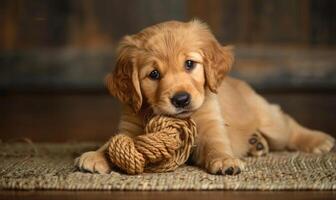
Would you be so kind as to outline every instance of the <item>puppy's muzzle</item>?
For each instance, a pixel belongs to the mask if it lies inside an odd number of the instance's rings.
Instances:
[[[191,95],[186,92],[179,92],[175,94],[171,99],[171,103],[177,108],[183,108],[189,105],[191,101]]]

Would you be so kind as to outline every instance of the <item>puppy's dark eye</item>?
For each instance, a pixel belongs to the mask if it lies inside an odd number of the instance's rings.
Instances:
[[[158,70],[154,70],[150,72],[149,76],[152,80],[156,80],[160,79],[160,72]]]
[[[189,71],[193,69],[195,66],[196,64],[197,63],[191,60],[186,60],[185,63],[185,68]]]

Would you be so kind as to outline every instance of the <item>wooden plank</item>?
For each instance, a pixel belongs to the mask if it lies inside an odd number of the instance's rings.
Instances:
[[[169,20],[180,20],[184,21],[194,18],[199,18],[208,23],[216,36],[223,42],[257,44],[255,43],[274,44],[316,45],[335,46],[336,27],[335,23],[336,15],[336,3],[332,0],[319,1],[307,0],[270,0],[266,1],[254,0],[245,1],[225,0],[212,0],[208,1],[194,0],[172,0],[168,1],[162,0],[115,1],[103,0],[96,1],[90,0],[83,1],[73,0],[46,1],[38,0],[31,2],[19,0],[4,0],[0,11],[0,29],[5,31],[0,31],[0,50],[55,47],[91,48],[104,48],[114,46],[121,37],[127,34],[135,33],[147,26]]]
[[[76,199],[87,200],[93,199],[108,200],[112,198],[115,200],[152,200],[163,199],[186,200],[196,200],[203,199],[210,200],[221,199],[244,200],[248,199],[253,200],[267,200],[271,199],[274,200],[291,199],[295,198],[297,200],[330,200],[335,199],[336,195],[334,191],[283,191],[279,192],[259,191],[167,191],[157,192],[149,191],[151,192],[135,191],[0,191],[0,198],[17,200],[21,199],[30,200],[40,200],[44,199],[57,200],[57,199],[66,200]]]
[[[116,132],[120,115],[120,103],[114,98],[108,95],[106,90],[101,94],[80,94],[76,93],[60,94],[54,94],[50,93],[42,94],[10,94],[1,96],[0,101],[0,125],[1,141],[7,141],[25,137],[37,142],[95,141],[103,142]],[[284,111],[288,113],[304,125],[311,128],[322,130],[336,136],[336,126],[334,125],[335,115],[332,111],[336,110],[336,93],[331,93],[261,93],[271,102],[276,103],[281,105]]]
[[[218,35],[222,35],[218,32],[221,30],[223,14],[224,14],[223,5],[224,1],[218,0],[205,1],[199,0],[188,0],[187,3],[187,11],[189,18],[196,18],[201,20],[207,23],[213,32],[217,34]]]
[[[11,90],[36,90],[40,89],[49,90],[102,90],[104,87],[103,82],[104,76],[112,70],[114,63],[114,49],[96,50],[88,50],[64,49],[63,50],[41,51],[24,51],[17,53],[0,54],[0,90],[6,91]],[[336,89],[336,49],[311,49],[287,47],[257,46],[245,46],[241,45],[236,47],[235,51],[236,55],[236,61],[231,74],[248,82],[258,89],[287,89],[291,88],[298,89]]]
[[[312,15],[311,24],[311,36],[310,36],[312,44],[317,45],[325,44],[334,45],[336,44],[336,11],[335,13],[336,7],[336,1],[331,0],[319,1],[315,1],[311,0],[311,11]]]
[[[232,75],[247,81],[255,87],[259,89],[323,89],[333,89],[336,85],[336,69],[335,65],[336,61],[336,49],[312,49],[283,47],[273,47],[257,46],[253,47],[245,46],[240,46],[236,48],[236,62],[233,70]]]

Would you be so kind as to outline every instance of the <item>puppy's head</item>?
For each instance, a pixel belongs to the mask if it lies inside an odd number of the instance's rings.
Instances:
[[[208,89],[215,94],[224,77],[231,67],[233,60],[233,56],[229,48],[221,46],[209,30],[206,25],[196,20],[187,23],[172,21],[159,24],[145,29],[139,33],[134,35],[124,37],[121,42],[119,48],[117,62],[113,73],[108,75],[106,79],[107,86],[111,94],[117,97],[124,103],[129,104],[137,113],[142,107],[144,102],[152,108],[155,114],[161,114],[172,115],[178,117],[185,117],[189,116],[201,106],[205,97],[205,90]]]

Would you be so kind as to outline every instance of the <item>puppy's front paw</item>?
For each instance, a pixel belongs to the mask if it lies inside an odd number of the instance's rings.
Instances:
[[[221,157],[209,160],[206,164],[206,166],[205,166],[209,173],[213,174],[228,175],[235,175],[240,173],[244,168],[244,162],[239,159],[233,158],[226,156],[222,157]]]
[[[111,167],[104,153],[102,152],[91,151],[83,154],[79,157],[75,159],[75,165],[82,171],[86,171],[94,173],[105,174],[110,173],[111,169]]]

